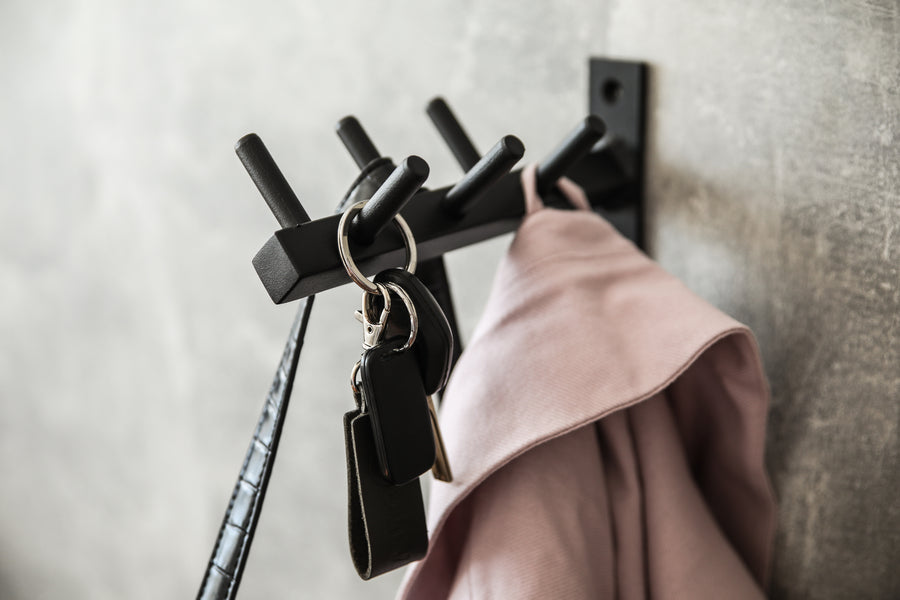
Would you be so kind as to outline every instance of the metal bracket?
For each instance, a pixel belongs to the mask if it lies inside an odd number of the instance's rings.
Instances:
[[[593,164],[597,154],[611,153],[628,176],[628,183],[612,195],[606,189],[604,202],[597,210],[623,234],[644,249],[644,168],[647,68],[645,63],[593,58],[590,61],[589,105],[590,113],[599,116],[606,124],[607,134],[591,154],[571,169],[568,176],[583,186],[590,197],[594,195],[593,184],[597,179]]]

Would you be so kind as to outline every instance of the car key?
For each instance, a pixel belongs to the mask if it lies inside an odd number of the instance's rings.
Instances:
[[[435,479],[446,482],[451,482],[453,478],[439,423],[432,396],[428,394],[427,399],[435,448],[435,461],[432,467],[432,473]],[[407,346],[415,347],[414,344],[423,325],[418,319],[418,312],[409,295],[401,286],[389,282],[386,287],[400,297],[410,318],[409,328],[410,332],[407,342]],[[389,319],[387,325],[389,332],[393,333],[402,328],[393,323]],[[424,324],[426,332],[434,323],[427,320]],[[426,311],[426,315],[438,313]],[[436,311],[441,311],[438,306]]]
[[[376,284],[382,300],[380,312],[377,305],[378,295],[363,292],[362,309],[355,314],[364,326],[363,354],[354,373],[354,380],[359,373],[361,398],[370,416],[379,461],[384,477],[395,484],[404,483],[428,470],[434,464],[434,444],[426,398],[416,360],[409,350],[416,337],[418,327],[415,310],[406,294],[398,294],[407,308],[408,326],[401,337],[388,332],[392,305],[390,292],[385,284]]]
[[[432,473],[435,479],[448,483],[453,481],[453,476],[443,439],[434,404],[431,396],[429,395],[427,400],[435,449],[435,460],[432,469]]]
[[[407,341],[404,337],[395,337],[377,344],[364,352],[360,360],[360,387],[363,402],[370,415],[377,453],[384,477],[395,484],[404,484],[414,479],[432,467],[435,461],[435,447],[430,415],[418,364],[411,351],[403,349]]]
[[[431,370],[428,374],[423,374],[423,379],[426,383],[427,400],[434,441],[436,459],[432,468],[432,473],[436,479],[446,482],[452,481],[452,472],[443,440],[435,407],[431,395],[442,389],[448,377],[453,353],[453,340],[448,321],[437,302],[421,281],[407,271],[400,269],[390,269],[377,275],[374,281],[389,281],[386,285],[403,300],[403,311],[394,303],[395,309],[388,321],[387,328],[391,334],[402,334],[405,321],[404,313],[414,314],[418,330],[410,348],[416,355],[423,372]]]
[[[424,284],[413,274],[403,269],[393,268],[381,272],[373,279],[376,283],[393,284],[402,288],[414,305],[418,323],[418,331],[415,343],[412,348],[421,367],[423,384],[428,395],[432,395],[443,389],[449,377],[453,351],[453,336],[447,319],[436,300]],[[397,306],[391,316],[396,316],[391,322],[403,328],[408,308]]]

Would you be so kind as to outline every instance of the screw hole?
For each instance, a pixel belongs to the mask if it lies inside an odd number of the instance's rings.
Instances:
[[[615,104],[621,97],[623,92],[623,88],[620,82],[615,79],[608,79],[601,85],[601,94],[604,100],[609,104]]]

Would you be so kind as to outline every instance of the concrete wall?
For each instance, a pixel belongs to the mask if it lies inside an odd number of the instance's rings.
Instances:
[[[722,3],[622,2],[609,23],[609,51],[645,58],[653,65],[652,144],[649,173],[652,250],[662,263],[699,293],[751,326],[758,336],[773,395],[767,459],[780,502],[773,595],[786,598],[900,598],[900,430],[900,95],[900,3],[889,0],[867,3],[765,2],[725,8]]]
[[[782,503],[773,595],[783,598],[897,597],[900,530],[898,422],[900,401],[899,153],[900,21],[897,3],[764,2],[745,7],[705,1],[553,2],[553,8],[519,3],[274,3],[267,5],[161,1],[139,7],[109,0],[40,3],[6,0],[0,6],[0,260],[0,470],[0,598],[190,598],[199,582],[219,521],[295,309],[271,305],[248,261],[276,226],[230,148],[248,130],[262,135],[312,216],[328,215],[356,171],[331,130],[336,119],[354,112],[383,151],[397,158],[415,152],[430,161],[432,187],[454,181],[458,170],[422,112],[427,99],[438,92],[449,99],[482,150],[508,132],[520,136],[536,160],[585,113],[588,55],[639,57],[652,65],[649,177],[650,243],[659,260],[701,294],[755,328],[774,392],[768,462]],[[396,575],[364,584],[353,574],[346,547],[341,414],[352,406],[346,375],[358,352],[357,291],[347,288],[323,294],[317,302],[278,462],[244,582],[242,597],[391,597]],[[472,331],[507,237],[448,256],[463,330]]]

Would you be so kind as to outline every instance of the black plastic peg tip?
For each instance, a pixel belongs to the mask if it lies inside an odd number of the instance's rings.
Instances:
[[[371,244],[384,227],[388,225],[426,181],[430,171],[428,164],[420,157],[411,155],[402,162],[372,196],[351,223],[349,235],[353,242],[362,245]]]
[[[337,134],[351,155],[357,165],[361,169],[374,160],[380,158],[380,154],[375,146],[357,119],[353,116],[347,116],[340,120],[337,124],[335,128]]]
[[[515,164],[523,157],[525,150],[524,144],[515,136],[507,135],[494,145],[488,153],[478,161],[452,189],[442,199],[440,204],[442,209],[447,213],[454,216],[462,216],[479,200],[488,189],[510,171]]]
[[[598,116],[590,115],[583,120],[539,166],[537,172],[537,182],[538,192],[543,195],[552,189],[556,182],[578,161],[590,152],[591,148],[602,138],[606,131],[605,123]]]
[[[239,139],[235,146],[235,151],[240,160],[282,228],[294,227],[311,220],[264,144],[257,134],[251,133]]]
[[[481,157],[474,145],[443,98],[437,96],[426,106],[426,112],[451,150],[460,166],[467,172],[472,169]]]

